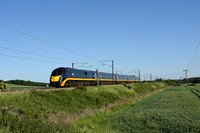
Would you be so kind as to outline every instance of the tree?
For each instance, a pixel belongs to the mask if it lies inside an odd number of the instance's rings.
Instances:
[[[10,89],[8,85],[2,81],[0,83],[0,90],[5,91],[5,90],[9,90]]]

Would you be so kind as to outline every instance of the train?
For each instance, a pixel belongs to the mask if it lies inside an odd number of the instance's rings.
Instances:
[[[97,70],[95,71],[78,69],[66,67],[60,67],[53,70],[50,77],[50,86],[59,87],[67,87],[81,85],[87,86],[100,85],[107,85],[116,84],[131,83],[140,82],[139,79],[139,77],[128,75],[113,74],[111,73],[100,72]]]

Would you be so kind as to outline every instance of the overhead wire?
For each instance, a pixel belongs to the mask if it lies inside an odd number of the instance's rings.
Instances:
[[[197,64],[189,69],[190,70],[195,69],[199,64],[200,66],[200,63]],[[199,57],[198,60],[200,57],[200,55]]]
[[[5,49],[11,51],[22,53],[34,55],[48,58],[53,59],[51,58],[56,59],[57,59],[61,60],[74,62],[75,61],[63,59],[49,56],[37,54],[38,53],[33,53],[27,52],[20,50],[13,49],[5,47],[0,46],[0,49]],[[20,45],[24,46],[29,48],[27,45],[21,43],[15,42],[8,40],[4,39],[0,39],[2,41],[8,42],[13,44]],[[42,51],[47,51],[52,52],[48,50],[45,50],[34,47],[31,46],[30,48],[32,49],[34,49]],[[100,66],[96,66],[95,70],[96,68],[100,68],[102,70],[106,71],[108,70],[103,67],[99,65]],[[93,68],[95,65],[92,65]],[[33,59],[36,60],[38,59]]]
[[[79,55],[94,59],[103,60],[105,59],[103,59],[87,55],[74,51],[73,51],[69,49],[67,49],[63,47],[57,45],[53,43],[51,43],[47,41],[43,40],[39,38],[29,34],[22,31],[14,28],[10,26],[6,25],[2,23],[0,23],[0,25],[4,27],[19,33],[31,38],[39,41],[44,43],[55,47],[69,52]]]
[[[36,50],[44,52],[48,52],[58,55],[67,56],[69,58],[75,58],[79,60],[81,60],[80,58],[74,57],[60,53],[53,51],[45,49],[41,49],[36,47],[30,46],[17,42],[12,41],[5,39],[0,39],[0,41],[9,42],[10,44],[14,44],[20,46],[22,46]],[[85,59],[81,59],[83,60]]]
[[[57,63],[63,64],[60,62],[49,61],[37,59],[25,57],[17,56],[13,55],[5,54],[0,53],[1,56],[4,56],[18,58],[28,60],[32,60],[37,61],[49,63],[54,63],[59,64]]]
[[[116,65],[117,64],[125,70],[128,70],[127,72],[127,74],[129,70],[130,73],[130,71],[134,71],[128,67],[118,63],[118,62],[115,61]],[[138,70],[134,70],[135,71],[139,71]],[[135,73],[137,72],[133,72]]]
[[[200,42],[199,42],[196,47],[192,56],[186,68],[188,69],[189,67],[190,66],[190,68],[199,60],[200,56],[195,60],[191,66],[190,65],[191,64],[197,52],[200,45]]]
[[[67,51],[71,53],[83,56],[88,58],[100,60],[102,61],[103,59],[105,62],[105,59],[100,58],[87,55],[81,53],[68,49],[67,49],[56,44],[52,43],[49,42],[34,36],[30,34],[29,34],[17,29],[2,23],[0,23],[0,25],[11,30],[21,34],[30,38],[37,40],[46,44],[60,49],[63,50]],[[37,54],[39,56],[47,57],[49,56],[45,56]],[[122,66],[121,64],[117,63],[115,64],[117,64],[121,66]],[[35,54],[36,55],[35,53],[29,53],[29,54]],[[24,52],[23,50],[24,53],[28,53],[28,52]],[[36,49],[33,47],[32,47],[32,48]],[[37,49],[39,50],[38,47]],[[16,49],[15,51],[17,52]]]
[[[200,58],[200,56],[193,63],[189,69],[189,70],[194,69],[194,67],[198,66],[199,64],[196,64]],[[195,64],[196,64],[196,65]],[[194,66],[195,65],[195,66]]]
[[[35,53],[28,52],[20,50],[17,50],[5,47],[0,46],[0,49],[3,49],[16,52],[20,53],[31,54],[29,55],[34,55],[47,58],[60,60],[67,61],[71,61],[69,60],[68,60],[60,58],[48,56]]]

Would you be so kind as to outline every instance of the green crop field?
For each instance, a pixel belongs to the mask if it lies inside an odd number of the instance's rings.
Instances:
[[[18,90],[31,89],[35,89],[46,88],[48,87],[40,86],[28,86],[20,85],[12,84],[8,84],[8,85],[11,91],[12,90]]]
[[[80,131],[93,132],[125,132],[123,133],[132,132],[191,132],[200,132],[200,86],[199,84],[195,86],[190,86],[188,90],[184,86],[176,87],[172,87],[165,90],[154,95],[152,95],[140,101],[135,104],[128,105],[123,108],[120,108],[116,111],[111,111],[103,112],[95,116],[92,116],[87,119],[83,119],[75,123],[76,129]]]

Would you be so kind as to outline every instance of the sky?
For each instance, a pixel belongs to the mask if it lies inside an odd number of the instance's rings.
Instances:
[[[0,79],[5,80],[12,80],[16,79],[29,80],[39,82],[49,82],[50,75],[53,70],[58,67],[70,67],[73,61],[76,68],[80,69],[93,70],[99,69],[100,72],[111,72],[111,60],[114,60],[114,70],[119,74],[125,74],[138,75],[138,70],[141,70],[141,79],[149,80],[152,73],[153,78],[175,79],[184,78],[186,74],[182,71],[188,69],[188,77],[200,77],[200,49],[198,45],[200,41],[200,1],[198,0],[72,0],[28,0],[19,0],[15,1],[11,0],[0,0],[0,58],[1,62],[0,67]],[[79,63],[87,63],[85,65]]]

